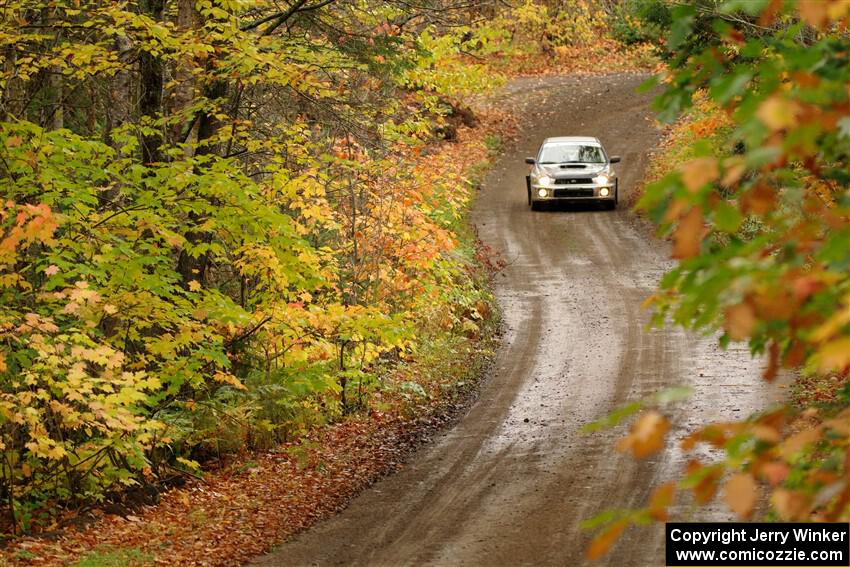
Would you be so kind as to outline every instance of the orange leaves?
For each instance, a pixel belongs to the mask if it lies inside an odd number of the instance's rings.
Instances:
[[[5,205],[5,210],[0,209],[0,221],[14,216],[14,223],[4,234],[0,231],[0,265],[14,263],[17,254],[17,250],[21,245],[39,242],[49,244],[54,243],[53,236],[58,226],[58,220],[48,206],[44,204],[35,205],[25,204],[18,206],[9,200]]]
[[[815,356],[815,359],[821,372],[827,373],[831,371],[842,372],[846,372],[850,365],[850,336],[846,336],[829,341],[821,346]]]
[[[738,183],[747,169],[746,162],[739,156],[733,156],[724,160],[724,173],[720,183],[726,187],[733,187]]]
[[[801,110],[799,104],[782,96],[777,94],[769,97],[761,104],[757,112],[757,116],[767,127],[773,131],[778,131],[793,128],[798,124],[798,117]]]
[[[633,426],[629,435],[619,441],[616,448],[621,451],[631,451],[636,458],[644,458],[662,449],[664,445],[664,438],[669,428],[669,423],[661,414],[655,411],[648,411],[639,417]]]
[[[247,389],[243,383],[235,376],[232,373],[223,371],[218,371],[213,375],[213,379],[217,382],[230,385],[237,389],[241,390],[245,390]]]
[[[690,192],[694,193],[706,185],[718,179],[719,175],[719,168],[717,160],[711,157],[696,158],[684,164],[681,169],[682,179],[685,186]]]
[[[688,125],[688,129],[693,133],[693,135],[699,138],[713,135],[721,128],[729,125],[730,121],[726,115],[718,112],[714,113]]]
[[[740,518],[745,519],[750,517],[754,509],[757,499],[757,486],[755,481],[751,475],[746,473],[739,473],[731,476],[727,481],[724,488],[724,499],[727,504]]]
[[[662,522],[667,521],[668,517],[667,509],[672,505],[675,495],[676,489],[674,483],[668,482],[655,488],[649,502],[648,510],[651,517],[657,521]]]
[[[700,58],[680,59],[685,70],[671,69],[667,103],[689,95],[706,83],[702,61],[716,61],[723,70],[711,89],[694,98],[687,114],[668,112],[684,119],[673,125],[655,171],[657,181],[647,187],[639,206],[673,238],[674,258],[689,259],[669,271],[654,299],[656,322],[674,320],[683,326],[712,331],[719,322],[725,331],[720,342],[748,341],[751,353],[765,358],[764,379],[775,380],[782,366],[802,369],[783,411],[699,427],[682,441],[682,449],[704,458],[705,451],[711,454],[710,464],[693,461],[680,488],[692,489],[698,503],[709,502],[721,488],[724,501],[742,519],[755,515],[758,501],[769,499],[774,510],[785,520],[846,519],[850,494],[846,479],[850,466],[847,437],[850,426],[846,415],[836,421],[838,431],[828,426],[847,408],[846,388],[850,366],[850,297],[847,293],[848,207],[842,148],[850,128],[845,80],[797,63],[806,46],[788,44],[771,51],[797,17],[814,28],[804,31],[830,65],[842,65],[847,53],[834,43],[850,22],[850,0],[768,1],[752,16],[771,29],[755,35],[732,23],[722,39],[701,51]],[[731,128],[718,132],[719,118],[703,104],[705,99],[723,108]],[[754,58],[744,64],[729,52],[745,44]],[[752,80],[770,75],[771,81]]]
[[[780,365],[780,349],[778,343],[773,340],[770,344],[768,351],[768,365],[763,374],[763,378],[768,381],[772,381],[777,377]]]
[[[776,191],[765,182],[762,181],[757,183],[745,192],[741,197],[741,207],[744,212],[750,212],[760,215],[765,215],[773,209],[776,203],[777,196]]]
[[[693,449],[697,442],[705,442],[718,449],[730,451],[726,462],[708,465],[692,460],[687,467],[687,476],[682,485],[692,489],[696,503],[705,504],[713,500],[720,484],[724,469],[737,469],[741,460],[747,460],[744,469],[733,473],[723,485],[723,501],[742,519],[747,519],[753,514],[763,486],[770,494],[770,502],[784,520],[797,520],[806,519],[812,508],[810,496],[805,492],[788,490],[782,486],[801,457],[801,452],[824,439],[824,430],[831,427],[831,422],[811,425],[812,412],[804,412],[802,417],[792,421],[785,411],[778,410],[764,415],[751,423],[725,423],[712,424],[694,432],[683,441],[682,448],[687,451]],[[833,484],[837,478],[834,472],[815,468],[805,474],[808,483]],[[741,447],[740,442],[749,438],[758,442],[743,455],[735,455],[730,446]],[[836,423],[838,429],[850,430],[850,422],[845,418]]]
[[[722,476],[722,470],[716,466],[704,466],[695,460],[689,462],[686,468],[687,479],[694,496],[694,500],[701,505],[707,504],[713,500],[716,494],[718,488],[718,484]]]
[[[628,520],[621,520],[612,524],[606,528],[597,536],[592,540],[586,551],[586,555],[587,559],[592,560],[598,559],[607,553],[612,545],[617,541],[622,533],[629,524]]]
[[[820,428],[809,428],[798,432],[787,438],[778,448],[780,455],[787,461],[791,461],[798,453],[809,445],[819,440],[823,434]]]
[[[781,461],[771,461],[760,466],[759,469],[760,476],[769,484],[774,487],[780,485],[787,477],[790,472],[790,467],[785,463]]]
[[[700,250],[701,243],[706,233],[702,212],[699,207],[692,207],[689,211],[680,221],[672,236],[673,241],[672,256],[677,259],[686,259],[698,255]]]
[[[783,489],[776,489],[771,496],[770,501],[782,520],[787,521],[794,521],[806,519],[810,513],[811,507],[811,499],[807,496],[799,492]]]
[[[749,302],[744,302],[739,304],[728,307],[725,312],[724,328],[731,339],[736,340],[743,340],[748,338],[752,333],[758,323],[758,319],[754,309]]]
[[[816,28],[826,28],[830,23],[841,19],[847,17],[850,4],[847,0],[797,0],[796,5],[797,11],[801,19],[810,25]]]

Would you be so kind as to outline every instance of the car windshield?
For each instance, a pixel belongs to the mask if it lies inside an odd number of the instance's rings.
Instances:
[[[601,147],[594,145],[588,145],[572,142],[557,142],[546,144],[542,147],[539,160],[540,164],[583,163],[604,163],[605,159]]]

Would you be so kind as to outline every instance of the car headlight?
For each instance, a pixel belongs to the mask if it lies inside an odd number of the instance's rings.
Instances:
[[[609,176],[604,174],[601,174],[593,178],[594,182],[598,185],[604,185],[608,184],[610,180]]]
[[[546,197],[548,195],[548,191],[546,189],[542,188],[541,188],[539,189],[538,190],[538,196],[542,198]]]
[[[599,195],[603,197],[607,197],[609,194],[609,189],[604,187],[600,189],[599,194]]]
[[[550,177],[546,175],[542,175],[542,176],[536,178],[535,180],[536,184],[543,186],[551,186],[553,183],[553,179]]]

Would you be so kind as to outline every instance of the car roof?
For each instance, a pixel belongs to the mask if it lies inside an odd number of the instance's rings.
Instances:
[[[543,143],[545,144],[549,143],[568,142],[585,143],[601,145],[601,143],[598,138],[594,137],[582,136],[562,136],[560,137],[554,137],[546,138]]]

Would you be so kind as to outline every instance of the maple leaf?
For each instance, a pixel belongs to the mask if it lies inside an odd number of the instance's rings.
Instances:
[[[745,519],[751,515],[754,509],[757,498],[757,485],[751,474],[745,473],[739,473],[730,477],[726,483],[724,489],[724,499],[727,504],[740,518]]]
[[[778,344],[774,341],[772,341],[769,347],[768,364],[763,374],[763,378],[768,381],[772,381],[777,377],[780,365],[780,349]]]
[[[718,483],[722,476],[722,472],[716,467],[705,467],[695,460],[691,460],[686,467],[687,474],[691,477],[696,477],[696,481],[693,484],[692,489],[695,501],[700,504],[706,504],[712,501],[716,493],[718,487]]]
[[[777,486],[785,480],[790,472],[790,468],[787,464],[780,461],[772,461],[762,465],[759,470],[762,477],[772,486]]]
[[[819,428],[815,427],[800,431],[789,437],[780,445],[779,450],[783,458],[787,461],[791,461],[796,455],[800,451],[810,444],[815,442],[821,438],[823,431]]]
[[[197,280],[190,280],[187,285],[190,291],[196,292],[200,290],[202,286],[201,285]]]
[[[815,357],[819,368],[822,372],[827,373],[832,371],[839,372],[846,371],[850,366],[850,336],[845,336],[828,342],[820,347]]]
[[[222,371],[218,371],[213,375],[213,379],[218,382],[225,383],[230,385],[236,388],[241,390],[245,390],[246,386],[235,376],[230,373]]]
[[[682,180],[686,188],[693,193],[697,191],[707,184],[716,180],[719,175],[719,166],[716,158],[708,157],[697,158],[685,163],[681,168],[682,176]]]
[[[795,127],[798,122],[797,116],[800,110],[798,104],[785,98],[780,95],[773,95],[765,100],[760,106],[757,112],[758,118],[769,128],[775,131]]]
[[[754,309],[748,301],[728,307],[725,312],[724,328],[731,339],[736,340],[743,340],[750,336],[758,323],[758,319]]]
[[[669,428],[669,424],[664,416],[655,411],[648,411],[639,417],[634,424],[628,436],[619,441],[617,447],[621,451],[630,450],[636,458],[643,458],[656,452],[664,447],[664,437]]]
[[[628,525],[628,520],[620,520],[607,527],[597,536],[590,543],[586,551],[586,555],[587,559],[592,560],[598,559],[607,553],[610,548],[617,540]]]
[[[673,234],[673,243],[672,256],[677,259],[685,259],[698,255],[700,250],[700,245],[705,234],[705,229],[702,212],[699,207],[693,207],[681,220]]]
[[[648,508],[651,517],[657,521],[663,522],[668,520],[668,516],[667,510],[672,503],[675,495],[676,488],[674,483],[668,482],[655,488],[649,502]]]
[[[810,498],[800,492],[783,489],[776,489],[771,496],[770,501],[782,520],[787,521],[792,521],[801,520],[807,517],[810,511]]]
[[[796,7],[801,19],[815,28],[819,28],[825,25],[829,20],[829,7],[828,0],[797,0]]]
[[[745,160],[739,156],[734,156],[725,160],[724,165],[725,170],[721,180],[721,184],[726,187],[732,187],[738,183],[747,169]]]
[[[744,212],[751,211],[760,215],[764,215],[770,212],[775,205],[776,199],[776,191],[763,182],[758,182],[741,196],[741,207]]]
[[[57,460],[61,459],[67,455],[66,450],[60,445],[55,445],[47,451],[46,456],[51,459]]]

